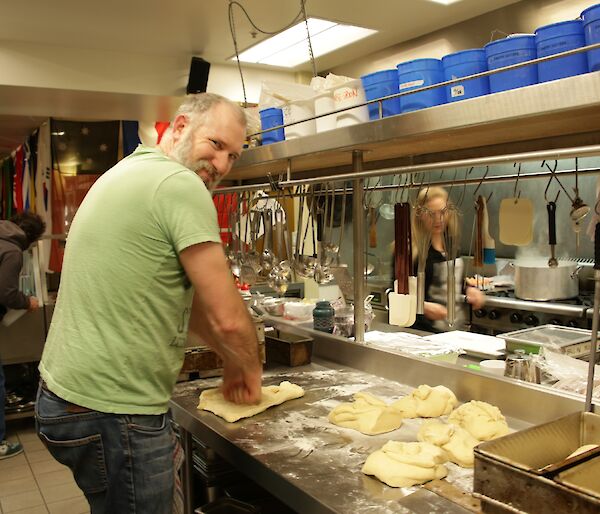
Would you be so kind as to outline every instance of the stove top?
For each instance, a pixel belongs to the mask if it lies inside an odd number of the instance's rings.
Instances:
[[[568,299],[549,301],[538,301],[522,300],[515,297],[513,289],[497,289],[492,291],[486,291],[486,305],[481,309],[473,311],[471,319],[472,330],[483,333],[495,334],[548,324],[587,329],[591,328],[591,313],[593,305],[593,293],[583,292],[576,297]]]
[[[514,289],[502,288],[496,288],[495,290],[485,291],[486,297],[505,298],[509,298],[517,300],[530,302],[535,305],[536,304],[542,305],[543,304],[550,304],[577,305],[587,307],[593,307],[594,296],[593,291],[589,292],[583,292],[573,298],[548,301],[521,300],[515,296]]]

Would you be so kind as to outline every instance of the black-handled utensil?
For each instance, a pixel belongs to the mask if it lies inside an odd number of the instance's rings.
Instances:
[[[556,234],[556,202],[548,202],[547,206],[548,218],[549,244],[550,246],[551,256],[548,261],[548,266],[553,268],[558,266],[558,262],[555,256]]]
[[[594,377],[597,352],[598,329],[599,323],[600,311],[600,223],[596,223],[595,227],[594,250],[594,278],[595,282],[592,321],[592,329],[590,345],[590,350],[588,370],[585,407],[585,411],[589,412],[593,412],[592,403],[592,397],[594,386]]]

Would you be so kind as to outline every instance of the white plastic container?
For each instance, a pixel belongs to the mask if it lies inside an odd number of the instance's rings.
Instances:
[[[331,92],[326,92],[314,98],[314,109],[315,115],[324,114],[335,110],[335,103]],[[337,128],[336,127],[337,115],[330,115],[328,116],[324,116],[315,120],[316,124],[316,132],[318,133]]]
[[[305,100],[298,100],[282,106],[281,108],[283,112],[284,124],[290,123],[303,120],[314,117],[314,101],[312,98]],[[285,126],[285,134],[286,140],[305,136],[315,134],[316,130],[316,124],[314,119],[305,122],[290,126]]]
[[[361,104],[366,102],[366,96],[360,79],[356,79],[348,82],[342,86],[334,89],[333,94],[335,110]],[[362,106],[355,109],[351,109],[337,114],[336,127],[341,127],[353,125],[369,121],[369,115],[367,106]]]
[[[505,361],[501,360],[482,360],[479,364],[481,370],[493,374],[503,376],[505,371]]]

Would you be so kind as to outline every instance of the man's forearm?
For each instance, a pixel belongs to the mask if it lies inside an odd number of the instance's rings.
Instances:
[[[209,319],[203,309],[199,308],[196,298],[193,304],[190,320],[188,336],[193,344],[200,344],[204,343],[211,347],[223,360],[241,365],[247,364],[254,365],[258,362],[258,341],[254,324],[244,307],[231,316],[230,320],[223,321]]]

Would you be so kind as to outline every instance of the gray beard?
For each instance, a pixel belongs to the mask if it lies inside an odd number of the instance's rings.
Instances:
[[[189,157],[191,153],[193,145],[192,140],[192,134],[190,130],[173,148],[170,154],[170,157],[192,171],[197,174],[201,170],[206,170],[214,179],[211,181],[207,181],[203,179],[208,190],[212,192],[217,186],[221,179],[222,178],[218,176],[217,171],[211,163],[204,159],[193,160]]]

